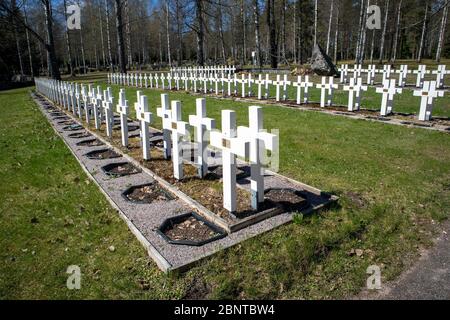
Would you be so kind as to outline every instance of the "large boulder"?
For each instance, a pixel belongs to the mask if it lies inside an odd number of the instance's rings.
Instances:
[[[317,75],[322,76],[333,76],[338,75],[338,71],[336,67],[333,63],[331,59],[318,44],[314,47],[311,62],[311,68]]]

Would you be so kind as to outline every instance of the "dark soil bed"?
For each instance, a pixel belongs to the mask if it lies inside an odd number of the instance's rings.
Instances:
[[[94,146],[98,146],[105,145],[100,140],[96,139],[91,139],[93,140],[88,140],[82,141],[78,143],[77,142],[77,146],[88,146],[92,147]]]
[[[105,168],[105,172],[110,175],[115,176],[123,176],[135,174],[140,172],[142,171],[129,163],[120,163],[118,164],[113,164]]]
[[[172,225],[167,228],[164,232],[167,237],[175,241],[185,241],[202,242],[218,236],[221,234],[212,229],[202,221],[198,220],[194,216],[190,216],[183,221]]]
[[[86,132],[76,132],[78,133],[69,134],[68,136],[71,138],[80,139],[78,138],[83,138],[92,137],[92,135]]]
[[[121,155],[120,155],[114,151],[109,149],[105,149],[107,150],[100,150],[91,152],[86,155],[89,159],[97,159],[95,160],[109,159],[121,157]]]
[[[84,129],[84,127],[80,125],[70,125],[72,126],[67,126],[62,129],[65,131],[76,131]]]
[[[125,197],[129,200],[133,202],[145,203],[149,204],[155,201],[168,201],[174,199],[169,194],[156,183],[148,184],[148,185],[132,188],[130,192],[126,193]]]

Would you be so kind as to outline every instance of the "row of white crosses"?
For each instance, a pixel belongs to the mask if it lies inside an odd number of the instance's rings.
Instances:
[[[375,76],[378,74],[382,74],[382,84],[384,85],[385,81],[391,78],[393,72],[394,73],[398,74],[398,87],[405,87],[408,74],[412,74],[416,75],[416,87],[423,88],[425,77],[428,74],[436,75],[437,90],[444,88],[444,79],[446,75],[450,74],[450,70],[446,70],[446,65],[439,65],[437,69],[432,71],[427,69],[426,65],[419,65],[417,70],[410,70],[408,65],[401,65],[399,69],[393,71],[391,65],[384,65],[382,69],[377,69],[377,65],[368,65],[367,69],[363,69],[362,65],[355,65],[351,69],[347,63],[339,67],[340,77],[340,83],[346,84],[352,78],[356,79],[361,77],[364,72],[367,76],[366,81],[366,85],[374,85]],[[348,77],[350,73],[352,73],[352,77]]]
[[[217,66],[209,66],[201,67],[197,66],[193,67],[175,67],[170,69],[170,73],[173,74],[177,73],[182,74],[188,74],[198,76],[202,74],[207,74],[208,77],[212,75],[224,74],[228,75],[228,74],[232,75],[236,72],[236,67],[232,65],[221,65]]]

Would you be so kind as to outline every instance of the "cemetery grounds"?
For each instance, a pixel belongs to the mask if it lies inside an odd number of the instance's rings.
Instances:
[[[55,133],[30,96],[30,88],[0,92],[0,166],[2,181],[0,193],[0,299],[58,299],[128,299],[228,298],[233,299],[326,299],[351,297],[365,287],[367,266],[376,265],[381,267],[383,283],[394,279],[414,262],[423,250],[431,247],[440,225],[449,216],[450,198],[450,134],[425,129],[404,127],[264,104],[264,127],[280,129],[280,173],[341,197],[339,202],[328,210],[308,216],[295,216],[294,222],[242,243],[202,261],[185,273],[165,274],[160,271],[97,187],[89,179],[62,141]],[[249,102],[208,97],[206,101],[207,115],[219,121],[222,108],[236,110],[238,125],[247,125]],[[160,102],[161,90],[128,88],[125,93],[131,107],[136,100],[136,91],[140,90],[148,97],[150,109],[154,114]],[[169,100],[181,100],[183,108],[183,120],[195,112],[195,100],[198,96],[182,92],[169,92]],[[80,265],[82,272],[82,290],[68,290],[66,268],[70,265]],[[396,99],[394,111],[419,110],[418,98],[410,94]],[[450,98],[447,93],[444,98],[437,99],[434,115],[450,117]],[[380,96],[370,91],[364,94],[369,104],[379,105]],[[105,75],[98,74],[98,78],[84,79],[106,87]],[[311,88],[311,100],[318,101],[319,91]],[[154,127],[161,128],[160,118],[155,117]],[[114,98],[118,96],[119,86],[113,85]],[[346,101],[344,93],[335,103]],[[130,118],[136,118],[132,106]]]

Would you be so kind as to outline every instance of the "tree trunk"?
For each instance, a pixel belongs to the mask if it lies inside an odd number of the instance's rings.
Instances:
[[[260,16],[259,9],[258,0],[254,0],[253,3],[254,18],[255,28],[255,37],[256,53],[257,63],[260,69],[262,68],[262,59],[261,50],[260,35],[259,16]]]
[[[326,51],[327,55],[329,55],[329,51],[331,38],[331,28],[333,16],[334,6],[334,0],[331,0],[331,5],[330,9],[329,22],[328,28],[327,41]]]
[[[17,53],[19,63],[20,73],[22,76],[24,73],[23,64],[22,59],[20,43],[18,35],[18,32],[17,23],[12,19],[13,30]],[[16,4],[16,0],[12,0],[11,3],[11,10],[14,12],[18,12]]]
[[[418,56],[417,58],[417,62],[421,62],[422,58],[424,45],[425,39],[426,29],[428,17],[428,1],[426,1],[425,8],[425,15],[423,23],[422,32],[420,43]]]
[[[80,31],[80,41],[81,51],[83,67],[83,72],[84,74],[87,73],[86,70],[86,65],[85,52],[84,48],[83,33],[81,28]]]
[[[337,57],[338,47],[339,29],[339,19],[340,9],[338,5],[337,9],[336,22],[335,31],[334,48],[334,60],[335,64],[336,64],[338,60]]]
[[[247,60],[246,57],[247,51],[246,42],[246,24],[245,9],[244,0],[241,0],[241,9],[242,29],[242,38],[243,41],[242,46],[242,63],[244,66]]]
[[[103,27],[103,20],[101,6],[100,5],[99,9],[100,31],[101,41],[102,59],[102,66],[106,66],[106,59],[104,42]]]
[[[203,10],[203,0],[195,0],[196,4],[196,18],[198,25],[198,29],[196,30],[197,40],[197,63],[200,67],[204,65],[204,31]]]
[[[222,58],[226,64],[226,57],[225,44],[223,28],[222,9],[222,5],[221,0],[218,0],[217,13],[218,25],[220,39],[221,45]]]
[[[356,43],[355,61],[356,65],[361,63],[361,56],[364,32],[365,27],[364,24],[364,19],[365,15],[364,12],[365,4],[365,0],[361,0],[360,17],[359,24],[359,28],[358,35]]]
[[[314,17],[314,46],[318,45],[317,44],[317,39],[318,21],[318,0],[315,0]]]
[[[286,63],[286,12],[287,8],[286,7],[287,5],[285,0],[282,1],[281,24],[281,56],[284,63]]]
[[[111,40],[110,28],[109,21],[109,11],[108,4],[107,0],[104,0],[105,9],[106,15],[106,25],[107,39],[108,53],[109,57],[110,71],[113,72],[114,72],[114,68],[112,55]]]
[[[65,36],[66,42],[67,58],[68,60],[69,74],[73,76],[75,73],[73,67],[72,53],[69,35],[69,31],[66,24]],[[66,0],[63,1],[64,11],[64,15],[67,22],[68,17],[67,16],[67,4]]]
[[[29,58],[30,70],[30,74],[32,78],[34,78],[33,59],[32,60],[31,43],[28,29],[26,28],[25,27],[26,34],[27,46]],[[25,24],[28,25],[28,23],[27,14],[26,9],[24,5],[23,8]]]
[[[119,69],[121,73],[126,73],[127,71],[125,57],[123,30],[122,8],[122,1],[120,0],[115,0],[116,19],[117,39],[118,51],[118,55]]]
[[[166,25],[167,43],[167,52],[169,67],[173,66],[172,65],[171,57],[170,38],[169,19],[169,0],[166,0],[166,8],[165,6],[166,12]]]
[[[125,14],[126,26],[125,24],[126,30],[125,29],[126,35],[126,42],[127,56],[128,68],[131,69],[133,63],[132,58],[131,38],[130,20],[129,15],[129,11],[128,0],[124,0]]]
[[[441,59],[442,49],[443,49],[445,36],[447,22],[448,14],[448,9],[449,5],[447,2],[444,8],[441,24],[439,38],[437,51],[436,56],[436,62],[440,64]]]
[[[181,9],[180,0],[175,0],[176,8],[177,31],[178,48],[177,49],[177,65],[180,66],[183,58],[182,47],[183,42],[182,41],[182,26]]]
[[[387,24],[389,8],[389,0],[386,0],[385,16],[384,21],[383,31],[382,33],[380,49],[379,63],[381,64],[383,60],[384,56],[385,37],[386,37]]]
[[[59,80],[61,79],[55,51],[53,33],[53,20],[52,15],[51,0],[42,0],[44,8],[46,31],[48,42],[46,45],[48,62],[49,75],[54,79]]]
[[[269,30],[270,59],[272,68],[277,68],[278,64],[278,51],[276,35],[275,17],[274,12],[274,0],[267,0],[267,8],[266,6],[267,14],[267,22]]]
[[[400,30],[401,14],[402,0],[399,1],[397,20],[396,25],[396,30],[394,38],[394,42],[393,55],[391,61],[394,63],[396,61],[397,55],[398,41]]]

